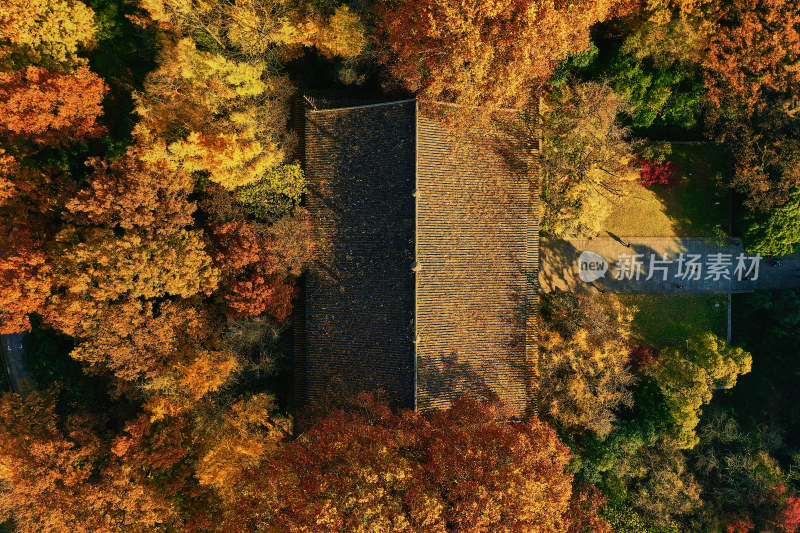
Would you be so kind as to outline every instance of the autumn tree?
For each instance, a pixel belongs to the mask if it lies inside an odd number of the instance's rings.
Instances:
[[[291,421],[287,418],[274,415],[278,411],[273,397],[263,393],[240,397],[227,409],[220,411],[206,412],[204,422],[205,427],[210,429],[198,434],[196,440],[198,446],[199,456],[195,469],[195,474],[200,484],[211,487],[227,501],[233,501],[237,496],[234,492],[247,471],[258,467],[262,462],[276,453],[281,442],[288,440],[291,436]]]
[[[786,485],[787,476],[777,459],[770,454],[771,442],[775,441],[776,435],[770,435],[771,430],[763,426],[750,434],[746,433],[731,415],[715,412],[698,427],[699,444],[690,452],[697,476],[708,489],[705,497],[714,509],[713,518],[720,517],[723,523],[740,526],[742,531],[767,531],[773,533],[794,533],[798,525],[797,504],[798,498]]]
[[[21,67],[33,63],[40,64],[49,68],[64,65],[73,65],[81,62],[77,55],[78,51],[91,45],[96,32],[94,11],[85,4],[77,0],[3,0],[0,4],[0,64],[5,68]]]
[[[556,293],[548,298],[543,309],[545,322],[540,334],[539,381],[539,406],[541,415],[548,418],[573,431],[591,430],[602,436],[609,433],[616,418],[615,410],[622,406],[631,404],[632,398],[629,388],[635,379],[627,367],[629,352],[628,342],[633,313],[614,298],[601,298],[594,296]]]
[[[269,226],[239,219],[212,226],[211,233],[215,260],[229,280],[224,289],[231,315],[237,317],[255,316],[266,312],[282,321],[291,310],[291,300],[294,293],[294,278],[300,274],[303,267],[310,259],[313,247],[310,240],[309,221],[304,210],[298,210],[294,217],[286,216]]]
[[[704,52],[707,47],[711,29],[710,21],[720,2],[701,0],[643,0],[639,10],[629,23],[630,32],[624,39],[621,51],[634,57],[639,61],[652,60],[655,65],[662,67],[674,66],[683,69],[694,70],[704,59]]]
[[[800,62],[800,13],[792,2],[781,0],[745,0],[735,4],[721,3],[712,20],[708,53],[704,58],[704,64],[709,74],[707,83],[708,97],[713,112],[724,115],[734,113],[748,116],[769,103],[770,96],[785,94],[800,81],[800,74],[797,68]]]
[[[191,176],[186,172],[175,168],[164,160],[150,162],[142,161],[135,152],[130,152],[120,159],[110,163],[94,159],[87,163],[94,169],[88,179],[88,186],[67,202],[66,207],[69,213],[68,220],[74,223],[100,225],[128,230],[136,228],[147,233],[170,234],[192,225],[195,206],[188,198],[193,188]]]
[[[702,487],[692,472],[685,455],[673,439],[663,438],[651,447],[642,447],[624,461],[619,462],[614,471],[625,483],[627,491],[627,503],[643,517],[652,523],[664,525],[674,520],[690,514],[702,506],[701,497]]]
[[[54,278],[57,282],[54,293],[49,300],[45,315],[49,322],[68,334],[74,334],[102,316],[113,302],[126,298],[154,299],[169,296],[186,298],[198,294],[210,295],[217,288],[218,272],[205,250],[201,234],[198,230],[183,230],[169,235],[153,237],[132,231],[118,238],[111,230],[92,228],[80,231],[68,228],[58,234],[53,245],[55,258],[53,262]]]
[[[247,209],[252,215],[264,220],[272,220],[282,215],[287,214],[300,202],[302,195],[305,191],[306,181],[299,163],[293,163],[277,167],[253,183],[240,187],[235,191],[236,197]]]
[[[0,333],[11,333],[26,330],[30,327],[27,315],[42,310],[51,289],[51,268],[48,262],[48,254],[41,236],[46,219],[45,213],[49,211],[49,202],[58,200],[58,194],[49,200],[45,199],[51,191],[50,180],[41,172],[22,164],[0,148],[0,238],[0,243],[4,243],[0,252],[0,279],[4,288],[0,293]]]
[[[677,345],[661,351],[662,364],[653,366],[650,370],[666,400],[670,415],[676,427],[676,445],[681,448],[692,448],[698,441],[695,429],[699,421],[703,405],[710,403],[714,389],[728,389],[734,386],[739,375],[750,372],[753,357],[741,348],[728,346],[724,340],[711,333],[702,333],[687,339],[686,345]]]
[[[619,114],[627,108],[626,100],[603,84],[587,83],[569,83],[555,89],[544,99],[541,120],[543,142],[541,157],[542,174],[543,226],[550,233],[557,236],[591,235],[598,231],[615,201],[627,194],[626,182],[635,180],[637,176],[630,168],[634,160],[634,146],[629,139],[629,133],[619,122]]]
[[[173,31],[178,40],[161,53],[159,69],[149,75],[142,93],[138,95],[137,113],[143,118],[136,131],[141,143],[161,156],[167,155],[187,171],[209,175],[211,180],[231,189],[261,180],[261,192],[281,196],[288,190],[294,202],[296,185],[289,189],[281,188],[282,183],[274,183],[275,168],[286,160],[293,147],[293,137],[288,134],[289,98],[293,91],[291,82],[276,66],[289,59],[305,46],[313,46],[330,55],[357,55],[364,45],[363,28],[358,17],[345,6],[339,6],[326,16],[311,5],[274,2],[240,2],[214,1],[201,4],[188,4],[171,0],[147,0],[141,3],[156,23]],[[210,40],[217,46],[214,52],[197,50],[196,41]],[[264,184],[272,184],[279,187],[270,192]]]
[[[425,100],[452,102],[468,106],[523,107],[530,95],[530,87],[540,84],[550,76],[557,61],[589,49],[589,29],[591,25],[608,17],[617,1],[584,1],[561,3],[550,0],[537,0],[533,2],[481,2],[470,4],[449,0],[417,0],[410,2],[388,2],[379,9],[386,28],[385,40],[391,72]]]
[[[286,156],[282,147],[285,135],[285,122],[288,118],[288,99],[290,87],[286,79],[267,75],[265,62],[233,60],[216,53],[200,51],[190,39],[186,38],[164,48],[159,59],[159,68],[148,76],[143,92],[137,95],[137,112],[142,119],[134,131],[141,147],[149,150],[141,156],[146,159],[169,160],[188,172],[204,172],[212,180],[230,189],[255,181],[284,160]]]
[[[30,326],[27,315],[42,310],[51,289],[51,269],[48,263],[46,252],[38,245],[37,240],[29,232],[23,231],[9,232],[7,228],[0,225],[0,243],[14,243],[14,247],[0,250],[0,278],[4,290],[0,294],[0,333],[6,334],[28,330]]]
[[[358,55],[366,44],[365,29],[357,14],[346,5],[316,6],[309,2],[290,3],[271,0],[250,0],[243,2],[234,2],[215,0],[201,4],[188,4],[174,0],[142,0],[141,5],[149,14],[152,20],[164,28],[168,28],[180,35],[190,36],[196,40],[211,39],[222,48],[230,48],[246,55],[255,56],[271,55],[284,59],[294,56],[303,47],[317,47],[324,55],[345,57]]]
[[[703,64],[707,73],[706,86],[709,103],[709,117],[715,137],[730,144],[735,160],[733,185],[746,195],[748,208],[764,211],[788,201],[792,189],[800,185],[800,142],[796,140],[798,97],[794,90],[800,80],[800,13],[792,2],[780,0],[748,0],[734,4],[712,2],[717,8],[709,18],[711,28],[708,47]]]
[[[65,533],[70,531],[84,533],[110,533],[124,527],[126,531],[139,532],[152,531],[173,519],[171,506],[158,492],[143,470],[135,471],[120,465],[101,437],[100,420],[92,415],[73,413],[62,417],[57,410],[57,391],[31,392],[25,397],[6,393],[0,399],[0,444],[0,478],[3,482],[0,491],[0,521],[12,518],[19,533]]]
[[[413,411],[393,412],[385,405],[363,398],[349,408],[333,410],[299,439],[283,447],[272,460],[266,461],[248,475],[231,508],[240,510],[228,517],[227,527],[253,531],[256,517],[269,528],[285,531],[370,531],[374,530],[441,531],[573,531],[570,517],[587,520],[585,510],[598,507],[583,500],[570,510],[572,476],[564,472],[570,454],[550,427],[535,419],[525,422],[507,423],[500,408],[461,402],[448,410],[425,416]]]
[[[133,381],[156,377],[166,372],[170,366],[180,362],[187,345],[199,342],[217,331],[212,318],[205,312],[201,303],[190,299],[186,301],[154,303],[137,299],[115,302],[95,320],[81,324],[81,328],[74,332],[77,344],[70,354],[72,358],[87,364],[87,369],[96,373],[111,372],[118,380]]]
[[[185,352],[179,361],[175,362],[158,375],[144,382],[142,387],[146,401],[143,408],[150,414],[151,422],[183,414],[195,408],[206,395],[218,391],[239,369],[240,363],[235,354],[227,350],[197,349],[190,347],[184,347]]]
[[[31,67],[17,72],[0,72],[0,134],[15,139],[28,140],[41,145],[61,145],[78,140],[100,136],[106,129],[96,121],[102,113],[102,100],[108,89],[102,79],[85,67],[81,67],[72,75]]]

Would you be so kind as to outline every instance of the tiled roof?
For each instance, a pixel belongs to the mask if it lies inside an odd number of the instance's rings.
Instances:
[[[418,119],[417,218],[417,255],[418,261],[416,301],[418,381],[417,402],[419,409],[444,408],[460,396],[497,396],[521,416],[528,405],[528,380],[526,347],[527,307],[533,292],[528,280],[537,263],[537,226],[530,210],[529,167],[537,162],[525,157],[529,152],[519,139],[499,131],[476,134],[454,134],[438,125],[436,121],[422,116]],[[511,125],[518,120],[516,114],[504,113],[501,124]]]
[[[411,268],[413,262],[414,216],[413,196],[415,155],[414,138],[415,103],[409,103],[345,110],[306,110],[305,139],[305,166],[309,187],[306,203],[312,217],[321,251],[305,277],[305,358],[301,370],[308,399],[319,401],[331,395],[349,394],[359,390],[384,389],[396,406],[413,407],[414,388],[413,343],[414,275]]]
[[[310,186],[306,203],[314,221],[321,252],[305,277],[305,289],[296,314],[297,345],[295,389],[298,400],[324,401],[329,394],[350,394],[359,390],[385,389],[395,405],[430,409],[445,408],[459,396],[498,396],[520,416],[529,404],[528,378],[536,344],[535,314],[525,313],[538,302],[535,285],[538,264],[537,179],[538,159],[513,136],[496,131],[486,135],[462,134],[456,138],[430,118],[418,117],[414,101],[394,104],[343,109],[305,110],[305,167]],[[503,124],[515,126],[516,114],[509,114]]]

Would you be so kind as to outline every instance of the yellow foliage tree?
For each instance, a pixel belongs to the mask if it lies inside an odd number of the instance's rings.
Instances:
[[[303,47],[315,47],[328,56],[352,57],[358,55],[366,45],[365,28],[358,15],[345,5],[337,6],[331,14],[325,15],[305,2],[289,2],[285,0],[211,0],[199,3],[182,0],[141,0],[141,5],[155,22],[180,34],[200,38],[211,38],[223,49],[229,49],[252,56],[275,55],[282,58],[290,57]]]
[[[196,466],[196,477],[201,484],[211,486],[228,500],[234,499],[234,489],[244,470],[257,467],[266,457],[276,451],[279,443],[291,436],[291,420],[284,418],[276,418],[271,415],[276,408],[272,397],[262,393],[238,401],[231,407],[223,412],[212,423],[205,425],[212,430],[202,435],[200,457]]]
[[[545,208],[543,224],[551,234],[559,236],[579,236],[592,235],[600,229],[614,202],[628,194],[627,183],[638,178],[638,173],[631,168],[634,157],[634,144],[628,139],[629,131],[618,123],[618,115],[628,107],[625,99],[604,85],[588,82],[571,84],[555,89],[544,98],[541,119],[543,141],[542,152],[542,194]]]
[[[151,421],[179,415],[197,406],[200,400],[208,394],[220,389],[240,367],[239,359],[230,351],[201,350],[189,352],[186,356],[187,361],[177,364],[168,371],[146,381],[141,387],[149,397],[144,407],[151,415]]]
[[[268,77],[264,62],[230,60],[220,54],[198,51],[192,39],[183,39],[163,50],[159,68],[148,76],[143,93],[137,95],[137,112],[142,119],[134,132],[144,159],[153,162],[166,159],[190,172],[204,171],[211,179],[230,189],[255,181],[284,160],[285,154],[281,146],[284,136],[280,133],[287,118],[286,100],[288,96],[286,80]]]
[[[683,452],[673,438],[663,438],[652,447],[646,446],[642,447],[627,460],[618,462],[614,473],[626,482],[630,505],[648,519],[658,524],[665,524],[681,515],[685,515],[697,509],[702,505],[701,495],[701,486],[695,478]]]
[[[632,395],[628,388],[635,380],[627,365],[630,350],[627,343],[631,333],[630,325],[633,318],[633,310],[624,307],[617,298],[558,293],[564,298],[551,300],[545,308],[546,321],[540,333],[541,347],[539,362],[539,383],[540,413],[575,431],[591,430],[602,436],[609,433],[615,420],[614,410],[623,405],[631,405]],[[567,324],[558,317],[571,317],[571,324]]]
[[[133,232],[117,237],[110,230],[90,229],[82,232],[67,229],[58,234],[53,252],[54,279],[58,281],[58,288],[48,301],[47,319],[67,334],[73,334],[81,328],[84,322],[98,319],[113,302],[125,297],[150,299],[171,296],[189,297],[199,293],[208,295],[216,289],[219,274],[205,250],[201,232],[184,230],[168,236],[150,237]]]
[[[79,49],[90,45],[95,37],[96,30],[93,10],[78,0],[0,0],[0,66],[4,63],[6,68],[18,67],[34,63],[49,67],[77,64],[81,62],[77,55]]]

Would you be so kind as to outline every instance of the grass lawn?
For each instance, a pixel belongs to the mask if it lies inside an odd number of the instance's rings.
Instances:
[[[727,334],[727,295],[718,294],[618,294],[619,299],[626,305],[635,306],[639,309],[632,324],[635,342],[662,348],[682,342],[688,337],[699,332],[710,331],[725,339]]]
[[[730,212],[730,197],[727,185],[729,178],[729,155],[724,147],[716,145],[674,145],[669,160],[676,164],[680,180],[679,184],[667,187],[656,185],[646,189],[637,183],[631,183],[632,193],[616,205],[604,223],[604,230],[625,237],[673,236],[684,237],[709,237],[715,235],[716,224],[720,224],[723,231],[728,232]]]

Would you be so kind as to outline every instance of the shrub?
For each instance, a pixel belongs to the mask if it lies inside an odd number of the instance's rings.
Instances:
[[[667,161],[662,161],[659,159],[649,160],[639,159],[637,162],[640,167],[640,172],[639,183],[646,187],[656,184],[664,186],[669,186],[677,184],[678,176],[677,169],[674,163]]]

